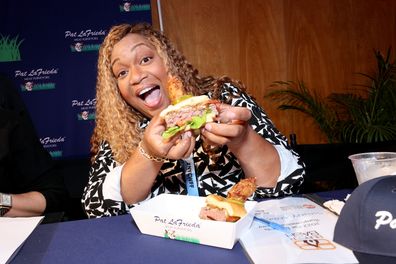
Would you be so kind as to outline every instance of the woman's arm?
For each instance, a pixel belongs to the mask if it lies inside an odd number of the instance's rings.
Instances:
[[[218,144],[227,144],[231,151],[238,159],[246,176],[249,177],[253,176],[258,178],[259,187],[256,192],[255,198],[274,197],[296,193],[301,185],[305,174],[304,165],[297,153],[293,151],[287,143],[287,139],[278,131],[263,109],[248,95],[236,87],[230,84],[224,84],[221,100],[227,102],[232,106],[220,120],[221,124],[213,124],[213,128],[217,128],[218,133],[224,133],[228,129],[228,139]],[[243,125],[239,122],[234,122],[234,126],[230,120],[248,120],[249,125]],[[249,112],[248,116],[245,111]]]
[[[122,171],[121,180],[121,193],[124,201],[129,204],[137,203],[147,198],[164,161],[156,161],[153,159],[160,158],[156,160],[167,158],[168,159],[176,160],[187,157],[192,153],[195,145],[195,139],[190,131],[184,133],[178,137],[174,137],[168,142],[163,140],[162,133],[165,130],[164,121],[157,116],[152,119],[145,131],[144,136],[138,148],[125,164]]]
[[[97,217],[118,215],[127,213],[129,209],[129,205],[139,202],[147,198],[164,162],[157,162],[149,159],[137,149],[126,162],[122,165],[118,163],[114,160],[111,147],[107,142],[103,142],[100,146],[90,170],[88,183],[85,188],[83,193],[82,202],[83,207],[88,217],[92,218]],[[158,131],[152,129],[157,128],[155,118],[154,117],[145,131],[141,146],[144,152],[148,155],[159,157],[165,157],[176,160],[190,155],[195,145],[195,138],[191,136],[191,133],[186,133],[182,135],[183,139],[175,138],[168,142],[163,142],[161,135],[162,127]]]
[[[271,188],[275,187],[280,175],[280,170],[281,166],[280,162],[280,158],[274,146],[260,136],[247,124],[244,139],[237,144],[230,144],[229,147],[230,151],[236,156],[243,170],[246,177],[256,177],[256,184],[261,187]]]
[[[141,201],[145,199],[149,195],[152,186],[156,178],[163,163],[163,161],[158,161],[151,160],[143,156],[140,151],[136,151],[128,160],[123,167],[120,184],[121,184],[121,194],[124,201],[128,204],[133,204]],[[146,147],[142,146],[141,147],[146,154]]]
[[[243,107],[232,107],[228,105],[220,105],[219,123],[208,123],[202,133],[206,140],[212,144],[223,145],[227,145],[229,149],[237,158],[243,170],[246,177],[255,177],[258,186],[272,188],[276,185],[280,172],[280,159],[277,151],[272,144],[268,142],[254,131],[248,123],[251,116],[250,110]]]
[[[32,191],[34,192],[30,192],[21,194],[12,194],[12,206],[10,210],[4,215],[8,217],[12,217],[37,216],[42,215],[46,207],[46,201],[44,196],[39,192]]]

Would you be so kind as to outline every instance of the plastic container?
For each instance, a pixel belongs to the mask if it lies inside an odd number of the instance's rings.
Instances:
[[[369,152],[365,153],[360,153],[352,155],[348,157],[352,162],[353,167],[359,184],[371,179],[382,176],[389,175],[396,175],[396,152]]]

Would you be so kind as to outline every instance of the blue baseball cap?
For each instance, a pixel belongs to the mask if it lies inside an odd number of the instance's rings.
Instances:
[[[334,241],[352,250],[359,261],[359,263],[384,264],[396,263],[396,176],[383,176],[365,182],[359,185],[352,193],[342,209],[334,230]]]

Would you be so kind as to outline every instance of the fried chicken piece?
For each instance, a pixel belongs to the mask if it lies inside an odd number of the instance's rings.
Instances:
[[[248,178],[242,180],[232,187],[228,193],[226,198],[215,194],[211,194],[206,197],[206,206],[202,207],[199,216],[202,219],[218,221],[235,222],[247,214],[245,207],[245,201],[252,195],[256,188],[255,178]]]
[[[244,202],[253,194],[257,187],[255,181],[256,183],[256,178],[245,178],[247,179],[243,179],[235,185],[230,189],[227,195],[227,198],[239,201]]]
[[[181,98],[186,95],[186,91],[184,89],[183,84],[179,78],[175,77],[170,77],[167,83],[167,88],[168,94],[172,104],[176,104],[180,99]]]

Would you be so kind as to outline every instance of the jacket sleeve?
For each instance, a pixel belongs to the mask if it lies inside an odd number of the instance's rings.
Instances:
[[[285,136],[280,133],[262,107],[258,105],[253,98],[236,87],[228,84],[225,89],[229,91],[223,94],[225,101],[231,101],[231,105],[245,107],[251,110],[252,116],[251,120],[249,122],[250,126],[261,136],[275,147],[279,154],[281,162],[281,174],[278,179],[277,185],[273,188],[265,188],[261,187],[257,188],[254,198],[259,199],[267,197],[276,197],[294,194],[298,192],[303,182],[305,174],[305,166],[299,155],[289,145]]]
[[[88,182],[84,190],[82,198],[82,204],[86,214],[90,218],[94,218],[106,216],[112,216],[126,214],[129,210],[128,206],[123,202],[105,198],[103,192],[104,183],[106,178],[113,169],[119,166],[112,156],[111,148],[107,142],[103,142],[100,146],[99,150],[90,169]]]

